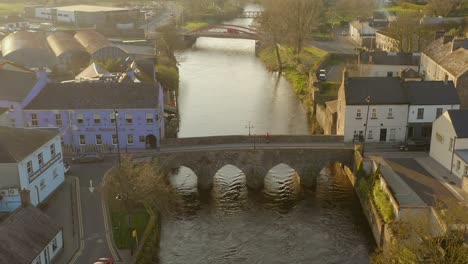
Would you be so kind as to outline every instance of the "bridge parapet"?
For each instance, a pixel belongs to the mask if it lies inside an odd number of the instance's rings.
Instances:
[[[230,136],[223,136],[201,137],[179,138],[175,138],[165,139],[161,141],[162,147],[172,147],[193,146],[210,145],[233,144],[247,144],[255,142],[258,143],[266,143],[266,139],[265,135],[256,135],[254,140],[254,136],[238,135],[234,135]],[[312,143],[343,143],[343,136],[314,135],[271,135],[269,141],[271,143],[305,143],[303,144]]]

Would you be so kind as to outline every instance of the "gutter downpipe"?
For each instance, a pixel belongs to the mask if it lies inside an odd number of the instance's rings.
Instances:
[[[451,163],[450,170],[450,174],[452,174],[453,168],[454,153],[455,151],[456,141],[457,137],[455,135],[453,144],[452,149],[452,154]]]

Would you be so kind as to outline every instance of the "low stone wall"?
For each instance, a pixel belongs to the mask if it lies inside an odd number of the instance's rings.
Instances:
[[[238,144],[246,144],[255,142],[258,143],[266,143],[266,134],[261,134],[263,135],[249,136],[240,135],[226,136],[198,137],[186,138],[167,138],[161,141],[162,148],[163,147],[196,146],[203,145]],[[343,136],[334,136],[312,135],[299,135],[295,136],[287,135],[279,135],[271,134],[269,142],[272,143],[343,143]]]

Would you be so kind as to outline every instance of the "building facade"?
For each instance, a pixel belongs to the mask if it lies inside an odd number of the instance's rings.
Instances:
[[[75,149],[85,150],[114,151],[118,144],[121,149],[134,149],[157,148],[165,134],[163,113],[164,109],[162,89],[159,83],[128,83],[83,82],[75,83],[49,84],[31,103],[24,111],[27,127],[54,127],[59,129],[65,146]],[[51,96],[58,96],[62,99],[54,103],[50,101]]]
[[[19,128],[0,127],[0,138],[2,145],[1,151],[2,157],[0,167],[2,177],[0,180],[0,194],[2,198],[0,201],[0,211],[12,211],[18,208],[21,204],[20,191],[24,189],[29,190],[30,196],[29,198],[32,205],[37,206],[49,197],[64,181],[64,168],[61,143],[59,132]]]
[[[448,110],[434,122],[431,140],[430,156],[442,165],[454,175],[455,175],[462,181],[466,181],[468,177],[468,110]]]

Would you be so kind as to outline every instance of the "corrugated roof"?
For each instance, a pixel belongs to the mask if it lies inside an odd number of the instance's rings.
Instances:
[[[80,31],[75,34],[74,37],[88,52],[92,55],[101,49],[111,47],[119,48],[113,45],[106,37],[99,33],[94,31],[86,30],[88,31]]]
[[[35,86],[38,81],[37,77],[35,72],[26,72],[18,71],[4,70],[0,69],[0,100],[9,100],[17,102],[22,102],[26,96],[30,93],[31,89]]]
[[[99,82],[82,82],[78,83],[51,83],[47,85],[25,109],[28,110],[49,110],[72,109],[150,109],[157,108],[158,104],[158,87],[156,83],[121,83]]]
[[[407,96],[401,86],[400,78],[396,77],[353,77],[346,80],[345,85],[345,89],[346,105],[363,105],[367,104],[366,97],[370,96],[372,105],[387,104],[407,104],[408,102]]]
[[[3,222],[0,224],[0,263],[31,263],[52,240],[60,231],[60,228],[45,214],[39,209],[32,206],[27,206],[18,209]]]
[[[47,36],[47,41],[51,49],[57,57],[61,56],[64,53],[69,52],[71,52],[86,53],[82,55],[84,56],[88,56],[89,58],[89,55],[84,47],[80,45],[76,39],[71,34],[64,32],[56,32]]]
[[[448,110],[448,113],[455,131],[458,138],[468,138],[468,109],[464,109],[462,110]]]
[[[451,74],[456,77],[461,75],[468,71],[468,50],[462,47],[457,49],[452,52],[452,42],[450,41],[444,44],[444,37],[441,37],[433,42],[425,49],[423,53],[440,65]]]
[[[45,52],[50,52],[46,41],[46,37],[44,32],[18,31],[10,34],[2,40],[1,45],[2,53],[4,57],[11,53],[18,50],[23,49],[32,49],[39,50]]]
[[[19,162],[23,160],[32,153],[36,150],[59,134],[58,131],[54,131],[38,129],[14,128],[8,127],[4,127],[0,126],[0,163],[14,163]]]
[[[458,94],[454,85],[452,81],[447,82],[446,84],[442,81],[408,81],[403,83],[403,85],[406,89],[410,103],[414,105],[451,105],[460,104],[460,100]]]

